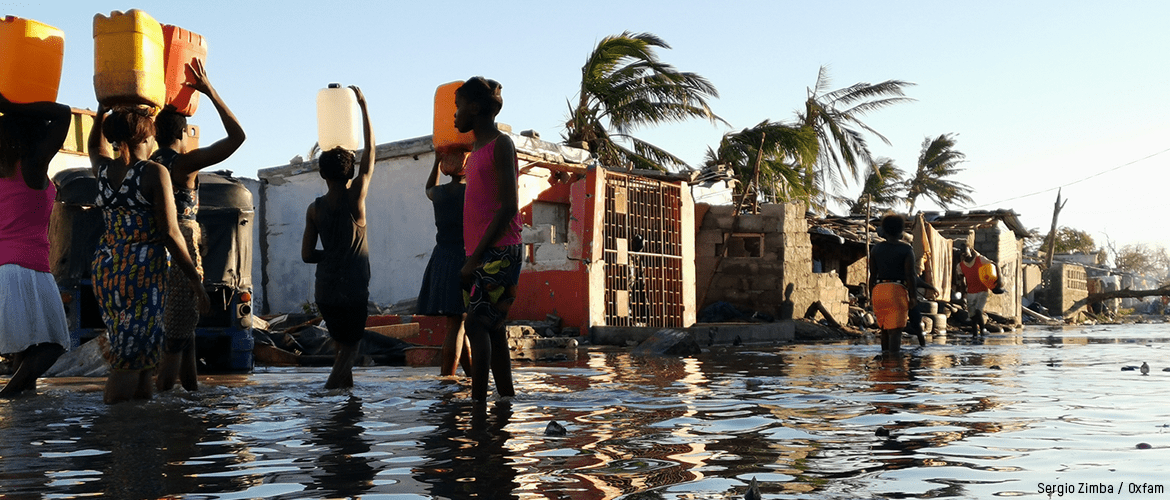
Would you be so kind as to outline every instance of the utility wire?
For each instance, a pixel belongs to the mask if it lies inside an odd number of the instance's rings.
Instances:
[[[1006,199],[991,203],[970,207],[976,209],[1000,204],[1049,192],[1066,187],[1071,186],[1122,168],[1138,163],[1165,153],[1170,152],[1170,147],[1163,150],[1118,166],[1104,170],[1072,182],[1027,194]]]

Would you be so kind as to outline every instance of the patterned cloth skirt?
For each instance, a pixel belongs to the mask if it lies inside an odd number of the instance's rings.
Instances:
[[[465,262],[463,247],[436,245],[424,274],[423,280],[417,303],[417,314],[438,316],[445,315],[461,315],[466,311],[460,284],[460,272]]]
[[[171,265],[168,270],[166,282],[164,324],[166,352],[175,353],[181,352],[188,348],[195,340],[195,330],[200,318],[198,311],[198,300],[186,275],[178,265]],[[195,264],[200,276],[203,276],[200,253],[201,239],[201,230],[197,221],[188,219],[179,219],[178,223],[185,240],[187,249]]]
[[[44,343],[55,343],[67,348],[72,345],[59,289],[51,273],[31,270],[16,264],[0,265],[0,332],[0,353],[5,354],[19,353],[34,345]]]
[[[163,244],[152,214],[149,210],[115,209],[106,211],[106,231],[98,245],[92,269],[94,292],[109,334],[109,350],[103,354],[114,370],[140,370],[154,368],[162,358],[164,290],[168,265],[166,248]]]

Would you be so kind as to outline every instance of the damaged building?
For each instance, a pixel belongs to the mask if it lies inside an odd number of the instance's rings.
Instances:
[[[695,323],[694,211],[690,185],[695,175],[610,170],[599,166],[587,151],[543,141],[531,134],[510,134],[516,146],[520,169],[519,188],[525,255],[519,286],[523,293],[508,315],[513,320],[545,320],[549,315],[560,318],[563,326],[586,332],[593,326],[683,327]],[[371,259],[370,297],[376,304],[394,304],[416,298],[435,240],[432,206],[423,189],[435,157],[430,136],[377,145],[375,172],[369,189],[367,238]],[[313,161],[296,161],[284,166],[259,170],[260,182],[254,194],[261,216],[256,245],[260,286],[257,294],[263,312],[299,311],[313,302],[313,267],[300,261],[300,245],[306,207],[326,189]]]

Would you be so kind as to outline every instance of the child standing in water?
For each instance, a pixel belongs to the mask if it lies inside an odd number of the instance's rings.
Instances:
[[[501,84],[481,77],[472,77],[456,91],[455,128],[461,132],[474,132],[473,150],[465,163],[467,185],[464,204],[463,228],[466,262],[461,271],[467,313],[465,328],[471,342],[473,363],[472,372],[472,399],[479,402],[486,400],[489,370],[494,377],[497,393],[502,397],[515,396],[504,323],[509,309],[515,298],[521,263],[521,225],[518,201],[518,167],[514,145],[510,137],[500,132],[494,120],[502,107]]]
[[[212,86],[200,60],[196,59],[193,64],[188,65],[195,77],[194,89],[208,96],[217,110],[228,136],[208,146],[188,151],[184,144],[187,122],[186,117],[169,108],[162,111],[156,118],[156,138],[159,148],[149,159],[166,167],[171,175],[179,227],[185,239],[188,252],[202,276],[200,253],[201,241],[201,229],[196,218],[199,206],[198,187],[198,174],[201,169],[222,162],[235,152],[244,142],[245,134],[239,122]],[[156,382],[158,391],[170,390],[177,378],[184,388],[191,391],[197,390],[195,340],[195,331],[199,318],[196,308],[196,297],[180,266],[173,266],[168,271],[164,311],[165,325],[164,352]]]
[[[461,364],[466,375],[471,375],[470,344],[463,330],[463,316],[466,310],[460,289],[460,272],[465,262],[463,235],[463,211],[466,186],[463,173],[464,151],[436,151],[435,162],[425,187],[427,197],[433,202],[436,230],[436,243],[424,275],[418,301],[417,314],[445,316],[447,329],[442,351],[441,376],[454,376],[457,368]],[[442,173],[448,173],[452,179],[447,184],[437,184]]]
[[[336,355],[333,367],[325,385],[326,389],[349,388],[353,386],[352,368],[356,360],[368,313],[370,269],[367,242],[366,198],[375,163],[373,133],[364,96],[358,87],[350,86],[356,95],[363,119],[364,148],[358,175],[354,178],[355,153],[338,147],[322,153],[319,159],[319,173],[326,182],[329,190],[308,207],[302,245],[302,258],[305,263],[316,264],[315,302],[336,345]],[[315,248],[319,237],[323,249]]]

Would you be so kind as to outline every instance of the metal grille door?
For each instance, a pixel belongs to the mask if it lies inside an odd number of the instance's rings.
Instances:
[[[606,301],[605,319],[608,326],[683,327],[683,300],[681,226],[681,188],[674,184],[642,177],[607,172],[605,187],[604,245]]]

